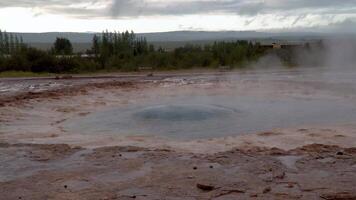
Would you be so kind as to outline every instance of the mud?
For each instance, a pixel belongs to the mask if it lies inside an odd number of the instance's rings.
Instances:
[[[265,98],[324,99],[349,103],[356,99],[355,87],[349,78],[343,82],[338,79],[317,80],[308,73],[300,75],[295,72],[277,72],[274,77],[251,73],[235,75],[226,74],[182,75],[163,75],[155,76],[90,78],[67,80],[4,80],[0,85],[7,90],[0,95],[0,199],[94,199],[280,199],[356,199],[356,125],[352,118],[344,123],[312,124],[270,129],[255,133],[228,135],[211,138],[187,139],[181,140],[152,135],[89,134],[85,130],[73,131],[66,129],[65,124],[79,118],[83,118],[97,112],[136,105],[166,97],[174,98],[178,95],[217,95],[231,93],[237,96],[252,96],[256,98]],[[38,85],[34,88],[22,86],[27,84]],[[51,81],[56,86],[43,87]]]
[[[14,172],[1,177],[0,188],[2,199],[150,199],[314,199],[356,199],[356,190],[354,186],[356,182],[356,149],[333,146],[314,144],[287,151],[276,148],[268,148],[254,147],[232,150],[209,155],[203,154],[185,153],[164,149],[152,149],[133,147],[104,147],[93,149],[69,148],[65,145],[56,145],[2,144],[0,150],[1,165],[2,171]]]
[[[0,106],[4,107],[5,106],[11,106],[20,104],[30,100],[53,99],[59,99],[59,97],[62,97],[78,95],[83,95],[87,94],[89,90],[101,89],[126,88],[134,88],[134,82],[124,81],[108,81],[101,83],[89,83],[83,84],[83,83],[76,85],[68,85],[57,88],[50,88],[42,90],[36,91],[30,91],[22,90],[6,95],[2,95],[0,98]]]

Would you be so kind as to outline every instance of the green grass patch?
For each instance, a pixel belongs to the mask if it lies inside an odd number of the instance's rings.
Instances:
[[[5,72],[0,72],[0,78],[7,78],[24,77],[42,77],[55,76],[55,74],[49,73],[36,73],[32,72],[16,71],[3,71]]]

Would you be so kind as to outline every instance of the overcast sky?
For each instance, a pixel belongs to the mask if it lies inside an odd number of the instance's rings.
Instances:
[[[105,29],[112,30],[133,30],[137,32],[156,32],[180,30],[206,30],[210,31],[229,30],[259,30],[264,31],[268,30],[319,31],[356,32],[356,0],[0,0],[0,29],[17,32],[33,32],[68,31],[72,32],[101,31]]]

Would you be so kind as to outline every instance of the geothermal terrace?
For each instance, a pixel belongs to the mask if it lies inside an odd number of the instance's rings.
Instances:
[[[356,73],[351,70],[336,71],[329,69],[297,69],[244,71],[225,73],[200,72],[196,73],[159,73],[152,76],[138,75],[120,75],[88,77],[76,77],[68,79],[38,78],[34,79],[0,79],[0,194],[3,199],[194,199],[356,199]]]

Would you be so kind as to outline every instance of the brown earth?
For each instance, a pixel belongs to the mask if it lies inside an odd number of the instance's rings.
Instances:
[[[125,105],[156,94],[163,91],[171,95],[176,91],[169,89],[161,89],[168,85],[181,83],[149,82],[122,80],[106,80],[106,81],[72,85],[38,92],[28,91],[17,92],[9,95],[0,96],[0,124],[0,143],[0,199],[19,199],[40,200],[44,199],[73,200],[88,199],[98,200],[121,199],[281,199],[304,199],[351,200],[356,199],[356,145],[355,126],[327,127],[301,127],[268,131],[260,133],[230,137],[187,141],[172,141],[154,137],[134,136],[128,137],[90,136],[68,133],[61,129],[61,123],[75,116],[84,116],[94,111],[109,106]],[[262,84],[258,85],[254,82],[244,83],[239,90],[242,93],[250,92],[251,85],[263,92],[268,85]],[[219,87],[223,92],[226,85],[207,85],[202,86],[212,93],[211,88]],[[190,87],[181,86],[182,91],[191,92]],[[282,85],[285,89],[281,93],[290,91],[290,86]],[[314,94],[312,90],[304,95]]]
[[[345,200],[356,199],[356,149],[317,144],[309,145],[287,151],[276,148],[270,148],[252,147],[248,149],[235,149],[210,155],[190,153],[182,153],[164,149],[150,149],[135,147],[105,147],[93,149],[71,148],[67,145],[2,144],[0,148],[0,155],[2,170],[0,189],[2,199],[107,199],[309,199],[340,199]]]

